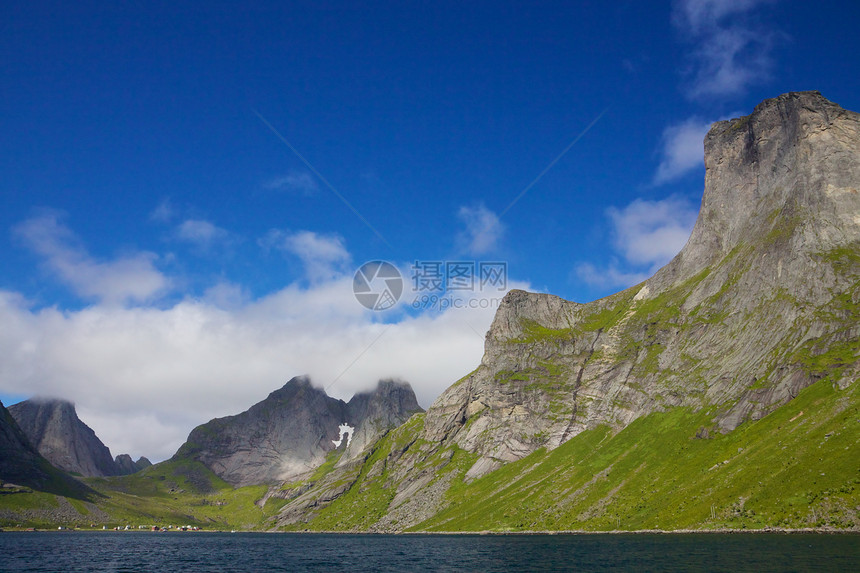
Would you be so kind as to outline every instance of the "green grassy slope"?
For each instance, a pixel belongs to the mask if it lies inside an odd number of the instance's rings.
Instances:
[[[265,529],[267,520],[277,513],[284,502],[279,499],[270,499],[262,508],[256,503],[267,494],[268,486],[254,486],[235,489],[198,462],[186,461],[168,461],[145,469],[129,476],[85,479],[86,484],[100,494],[89,503],[39,492],[20,493],[13,496],[0,496],[0,524],[43,527],[59,525],[126,525],[196,525],[212,529]],[[75,512],[57,513],[60,505],[71,505]]]
[[[468,484],[462,477],[477,457],[454,447],[440,451],[417,439],[424,417],[417,416],[379,441],[348,491],[314,513],[311,520],[282,528],[288,530],[367,530],[389,514],[399,480],[389,459],[413,456],[419,461],[415,471],[427,470],[435,480],[451,480],[446,496],[447,508],[412,529],[416,531],[468,531],[702,529],[733,528],[738,529],[828,527],[843,529],[860,527],[860,390],[856,383],[841,391],[827,378],[802,391],[798,397],[760,420],[748,422],[726,436],[712,431],[711,413],[677,409],[642,417],[614,435],[606,426],[582,433],[551,452],[540,450]],[[45,527],[59,524],[138,525],[192,524],[210,528],[269,529],[286,500],[272,497],[260,508],[267,486],[234,489],[199,463],[169,461],[128,476],[85,480],[100,496],[89,502],[37,492],[0,495],[0,524]],[[72,506],[78,517],[60,519],[56,511]],[[398,528],[394,519],[386,527]]]
[[[254,529],[261,528],[267,519],[276,514],[282,503],[278,499],[271,500],[261,508],[256,503],[266,495],[268,487],[264,485],[235,488],[222,480],[199,462],[189,461],[169,461],[151,467],[130,476],[87,481],[97,490],[107,496],[107,501],[97,504],[114,519],[132,521],[147,518],[154,523],[182,523],[195,524],[213,528],[229,528]]]
[[[310,516],[309,522],[302,521],[281,527],[285,531],[305,530],[316,531],[364,531],[372,528],[390,511],[402,475],[395,475],[399,461],[410,458],[416,463],[411,467],[414,472],[427,472],[434,481],[447,479],[453,471],[453,476],[462,476],[474,462],[477,456],[454,447],[439,451],[426,441],[417,439],[424,422],[425,414],[416,414],[401,426],[390,432],[374,445],[371,452],[362,465],[357,475],[331,474],[335,481],[328,485],[337,485],[339,480],[345,479],[352,482],[348,490],[328,504],[324,504]],[[396,518],[391,525],[396,528]]]
[[[586,431],[549,453],[541,450],[469,484],[460,482],[447,492],[450,507],[412,529],[429,531],[612,530],[749,528],[860,527],[860,397],[857,383],[841,391],[826,379],[802,391],[798,397],[760,420],[748,422],[729,434],[700,438],[711,424],[709,413],[678,409],[641,418],[613,436],[607,428]]]

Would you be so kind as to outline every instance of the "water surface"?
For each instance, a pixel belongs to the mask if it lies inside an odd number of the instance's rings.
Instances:
[[[131,572],[148,571],[197,571],[218,572],[265,571],[703,571],[827,571],[860,571],[860,535],[776,534],[682,534],[552,535],[360,535],[336,534],[193,533],[109,532],[0,532],[0,571],[32,572],[83,571]]]

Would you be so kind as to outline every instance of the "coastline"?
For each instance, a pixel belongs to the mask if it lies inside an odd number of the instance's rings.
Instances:
[[[211,533],[256,533],[280,535],[328,535],[373,536],[401,535],[410,536],[558,536],[645,535],[666,535],[761,534],[795,535],[802,534],[837,535],[860,535],[860,529],[812,528],[787,529],[783,528],[739,529],[724,528],[714,529],[694,529],[664,530],[660,529],[595,531],[587,530],[546,530],[524,531],[370,531],[308,530],[286,531],[258,530],[202,529],[195,531],[153,531],[148,529],[120,530],[91,528],[67,528],[62,530],[53,528],[6,528],[0,529],[0,533],[24,532],[33,533],[55,532],[60,533],[72,533],[76,532],[114,534],[160,534],[169,533],[182,534]]]

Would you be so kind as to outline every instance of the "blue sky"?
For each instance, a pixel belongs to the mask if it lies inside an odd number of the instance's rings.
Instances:
[[[252,9],[233,3],[147,3],[146,8],[106,3],[16,2],[4,9],[0,82],[0,197],[0,321],[0,396],[6,404],[37,393],[75,399],[82,416],[115,452],[169,457],[194,424],[248,407],[294,375],[306,373],[342,398],[386,375],[410,379],[425,407],[446,387],[478,364],[493,308],[411,310],[408,291],[399,307],[383,314],[364,310],[352,297],[352,275],[365,260],[392,260],[407,276],[412,261],[504,261],[509,284],[586,302],[643,280],[680,250],[694,222],[703,188],[702,139],[711,121],[746,114],[763,99],[789,91],[816,89],[845,108],[859,110],[857,2],[687,0],[675,2],[257,2]],[[486,300],[492,293],[457,294]]]

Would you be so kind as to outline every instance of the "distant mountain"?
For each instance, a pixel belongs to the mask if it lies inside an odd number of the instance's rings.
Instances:
[[[137,471],[151,464],[144,458],[140,459],[144,462],[139,468],[129,459],[130,464],[126,464],[124,459],[119,463],[121,456],[114,460],[109,450],[89,427],[78,418],[74,404],[64,400],[35,398],[10,406],[8,410],[28,439],[44,457],[56,467],[70,473],[86,477],[97,477],[123,475]]]
[[[380,381],[375,391],[356,394],[348,403],[329,397],[324,390],[314,387],[308,377],[296,377],[242,414],[215,419],[194,429],[175,455],[173,460],[188,459],[200,461],[222,479],[236,486],[281,482],[312,472],[326,461],[328,453],[341,447],[344,451],[343,460],[356,456],[388,430],[401,424],[413,413],[422,411],[411,388],[406,382]],[[340,428],[343,424],[354,429],[345,440]]]
[[[55,468],[43,457],[29,441],[12,416],[0,401],[0,485],[9,484],[28,487],[40,491],[64,495],[70,497],[88,497],[93,491]]]
[[[136,462],[127,454],[121,454],[115,458],[114,462],[116,467],[117,475],[127,475],[135,473],[152,465],[152,463],[145,457],[140,457]]]
[[[363,452],[389,430],[403,424],[412,414],[424,411],[418,404],[411,386],[405,382],[390,380],[381,380],[373,391],[355,394],[346,405],[346,419],[350,426],[356,427],[346,450],[345,460],[353,459]]]

